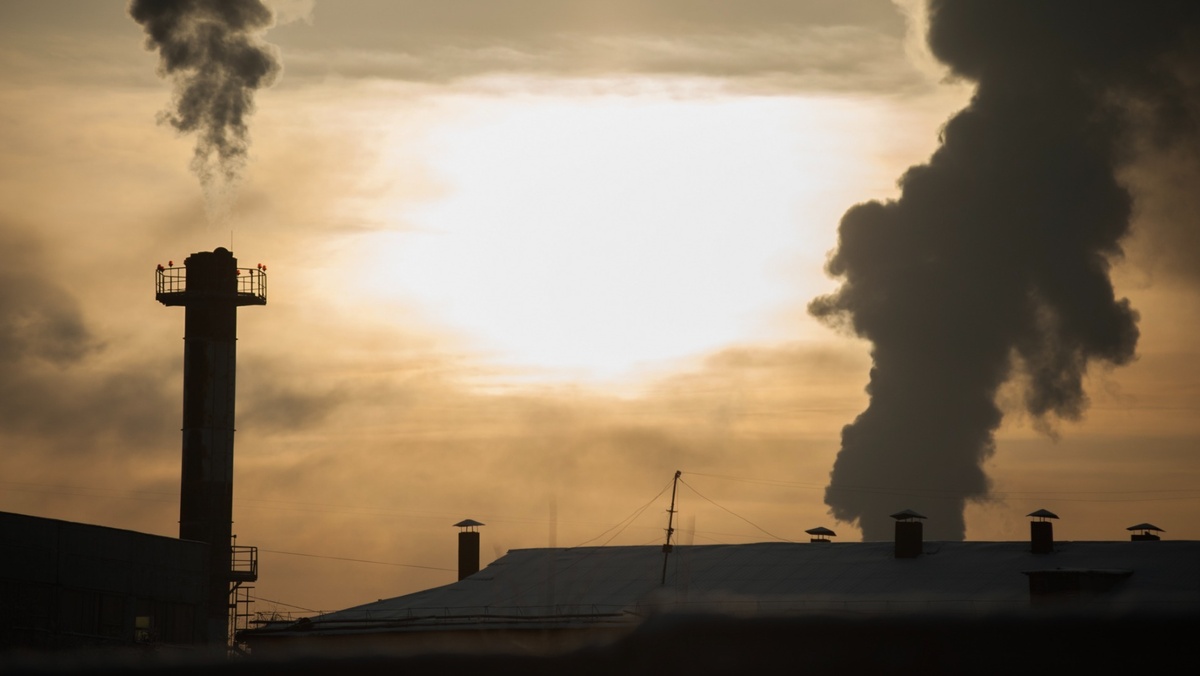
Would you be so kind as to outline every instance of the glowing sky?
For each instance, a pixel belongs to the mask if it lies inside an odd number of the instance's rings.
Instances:
[[[971,96],[920,50],[923,27],[892,2],[742,2],[523,0],[484,3],[362,0],[274,2],[280,22],[262,37],[279,48],[284,74],[256,96],[249,161],[226,221],[211,222],[189,161],[193,141],[154,121],[172,96],[123,0],[0,2],[0,278],[0,509],[173,535],[177,530],[182,313],[153,302],[154,264],[231,244],[242,265],[269,264],[269,304],[240,311],[235,533],[262,550],[259,610],[333,609],[453,581],[455,521],[482,520],[484,563],[508,548],[578,544],[606,531],[614,545],[659,542],[665,523],[665,496],[652,501],[678,468],[698,492],[680,491],[684,538],[701,543],[804,539],[803,529],[825,524],[852,541],[857,529],[833,521],[821,499],[843,427],[864,409],[869,346],[816,323],[805,311],[810,300],[837,287],[822,271],[842,213],[856,202],[896,196],[896,178],[937,148],[939,126]],[[1082,422],[1057,425],[1057,442],[1016,413],[1005,420],[990,470],[995,498],[967,509],[969,539],[1024,539],[1026,513],[1045,506],[1063,517],[1056,531],[1066,539],[1122,539],[1127,525],[1150,520],[1176,539],[1200,537],[1196,333],[1200,310],[1190,266],[1163,252],[1170,242],[1136,231],[1116,284],[1142,314],[1140,359],[1127,368],[1089,374],[1090,409]],[[1125,179],[1148,197],[1137,218],[1169,220],[1171,211],[1135,164]]]

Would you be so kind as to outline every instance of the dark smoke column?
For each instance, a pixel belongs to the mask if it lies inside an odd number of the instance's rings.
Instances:
[[[235,181],[246,160],[249,141],[246,119],[253,111],[253,91],[270,85],[282,68],[272,48],[255,36],[273,24],[272,12],[260,0],[132,0],[129,9],[131,17],[145,28],[147,49],[157,50],[160,56],[159,74],[173,78],[176,86],[174,108],[161,116],[181,133],[195,133],[197,138],[192,167],[207,192],[217,187],[216,181],[227,187]]]
[[[1124,365],[1135,357],[1138,317],[1127,300],[1115,297],[1109,266],[1123,255],[1121,241],[1129,233],[1133,199],[1114,174],[1132,155],[1134,140],[1165,141],[1194,132],[1198,121],[1196,40],[1200,2],[1139,3],[1092,0],[933,0],[929,40],[936,56],[978,87],[970,105],[945,124],[941,145],[927,164],[910,168],[900,180],[900,199],[856,205],[844,215],[828,272],[844,281],[835,293],[812,301],[809,312],[833,326],[844,327],[873,343],[868,408],[846,427],[825,499],[837,519],[858,523],[868,541],[890,537],[889,513],[910,507],[929,516],[927,526],[934,539],[963,539],[966,501],[986,497],[990,485],[981,465],[994,452],[994,433],[1003,418],[995,398],[1000,387],[1015,376],[1035,423],[1047,430],[1056,418],[1079,419],[1088,404],[1081,382],[1092,362]]]
[[[180,538],[208,543],[210,554],[210,577],[206,635],[208,642],[224,642],[229,624],[231,582],[252,580],[245,570],[234,570],[232,552],[232,520],[237,307],[245,305],[266,305],[266,277],[261,268],[239,270],[236,260],[229,251],[219,247],[212,252],[198,252],[185,259],[185,268],[159,269],[155,298],[166,306],[185,306],[183,428],[180,518]]]

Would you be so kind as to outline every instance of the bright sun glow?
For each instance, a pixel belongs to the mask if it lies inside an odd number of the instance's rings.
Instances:
[[[874,173],[860,147],[876,113],[860,102],[779,97],[674,99],[648,96],[575,98],[529,97],[458,100],[457,111],[435,133],[423,159],[447,191],[436,201],[402,207],[404,228],[368,237],[368,294],[415,303],[505,363],[588,378],[613,378],[641,367],[692,356],[739,342],[792,339],[777,317],[786,312],[802,314],[805,301],[829,285],[820,275],[822,260],[834,243],[836,221]]]

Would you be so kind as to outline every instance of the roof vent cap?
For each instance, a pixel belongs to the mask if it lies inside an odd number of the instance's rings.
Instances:
[[[1131,532],[1131,541],[1159,541],[1160,537],[1154,533],[1166,532],[1164,530],[1150,523],[1141,523],[1136,525],[1128,527],[1127,530]]]
[[[917,519],[925,519],[928,518],[910,509],[906,509],[891,515],[890,516],[898,521],[909,521]]]
[[[836,536],[835,532],[825,527],[821,526],[806,530],[805,532],[810,535],[813,536],[810,541],[814,543],[821,542],[827,543],[830,542],[829,537]]]

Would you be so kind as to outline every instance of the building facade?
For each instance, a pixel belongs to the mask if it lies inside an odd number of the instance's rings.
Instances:
[[[0,650],[55,650],[98,647],[195,645],[203,640],[205,603],[209,592],[208,549],[207,544],[107,527],[8,513],[0,513],[0,646]]]

